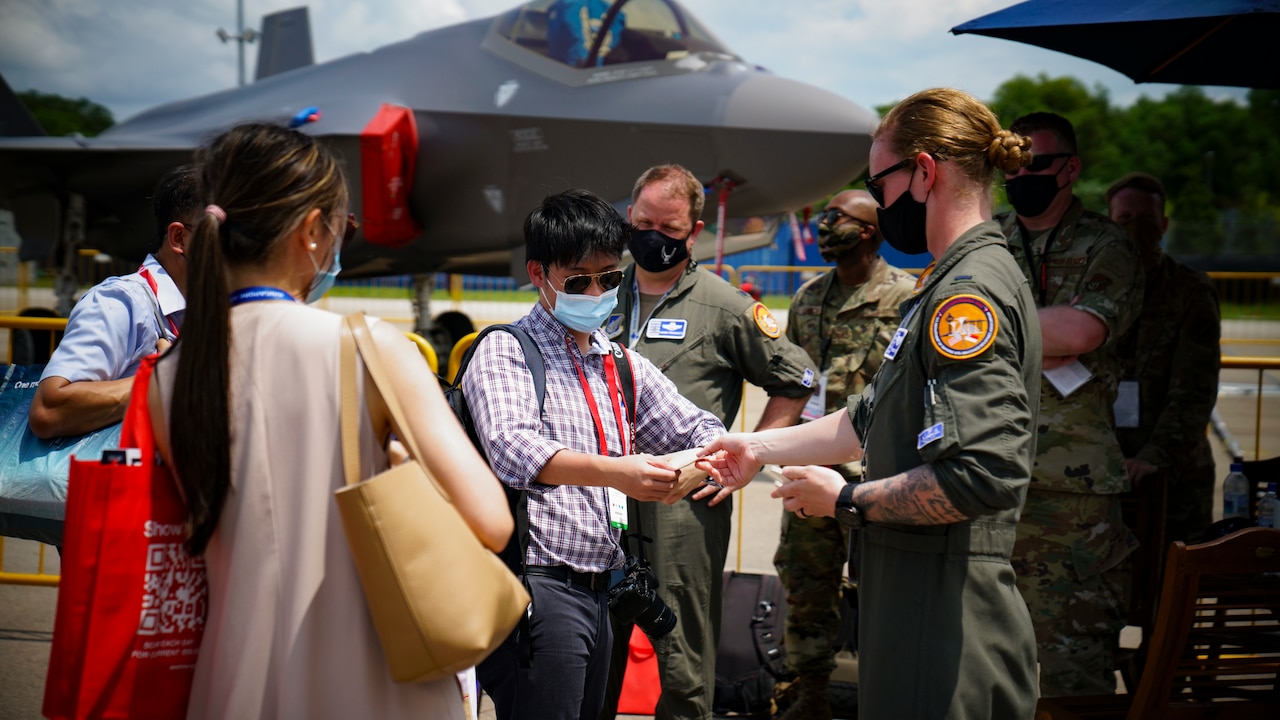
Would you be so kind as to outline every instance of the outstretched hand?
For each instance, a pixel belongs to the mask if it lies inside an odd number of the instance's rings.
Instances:
[[[756,450],[748,434],[727,434],[713,441],[702,450],[697,464],[698,468],[707,472],[725,489],[734,489],[742,487],[751,481],[764,465],[756,455]]]

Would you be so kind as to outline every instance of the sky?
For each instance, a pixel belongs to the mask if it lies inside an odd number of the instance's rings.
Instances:
[[[1115,104],[1127,106],[1143,94],[1158,98],[1175,86],[1136,83],[1118,73],[1086,60],[1006,40],[948,33],[951,27],[1012,4],[1017,0],[814,0],[804,3],[769,0],[679,0],[681,4],[741,58],[784,77],[805,81],[871,108],[889,104],[925,87],[952,86],[988,100],[1000,84],[1017,74],[1077,77],[1091,88],[1101,83]],[[223,44],[215,34],[220,27],[234,34],[237,28],[236,0],[0,0],[0,72],[15,91],[33,90],[88,99],[108,107],[118,122],[156,105],[222,90],[237,84],[236,43]],[[517,0],[310,0],[309,6],[316,62],[322,62],[405,39],[427,30],[497,14],[517,6]],[[300,0],[243,0],[246,27],[259,28],[263,14],[300,5]],[[246,76],[251,82],[258,48],[252,44],[246,51]],[[1241,89],[1204,88],[1213,97],[1244,97]]]

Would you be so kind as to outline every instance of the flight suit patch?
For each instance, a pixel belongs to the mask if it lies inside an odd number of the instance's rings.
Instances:
[[[984,299],[975,295],[962,294],[951,297],[940,304],[930,322],[930,340],[936,350],[944,357],[956,360],[961,360],[977,357],[992,345],[998,333],[998,318],[989,303]]]
[[[665,339],[680,340],[685,338],[688,324],[686,319],[653,318],[649,320],[646,329],[646,337],[650,339]]]
[[[620,313],[609,315],[604,326],[604,330],[606,335],[611,338],[615,337],[621,333],[623,316]]]
[[[779,325],[768,309],[762,304],[757,302],[752,309],[753,318],[757,326],[763,334],[773,339],[779,338],[781,334],[781,330]]]

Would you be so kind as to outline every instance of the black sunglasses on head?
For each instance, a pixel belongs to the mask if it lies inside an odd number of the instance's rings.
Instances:
[[[597,273],[571,275],[564,278],[563,285],[563,291],[567,294],[585,294],[590,287],[593,279],[598,283],[602,291],[608,292],[620,286],[624,274],[622,270],[611,270]]]
[[[1047,154],[1033,154],[1032,160],[1028,165],[1023,168],[1024,171],[1036,173],[1045,171],[1051,167],[1054,161],[1061,158],[1069,158],[1076,153],[1049,153]]]

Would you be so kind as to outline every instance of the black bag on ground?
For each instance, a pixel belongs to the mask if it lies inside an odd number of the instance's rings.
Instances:
[[[717,714],[731,713],[755,716],[768,716],[772,713],[774,686],[784,675],[785,653],[783,641],[786,613],[785,588],[776,576],[727,571],[723,577],[723,601],[720,642],[716,658],[716,681],[713,710]]]

